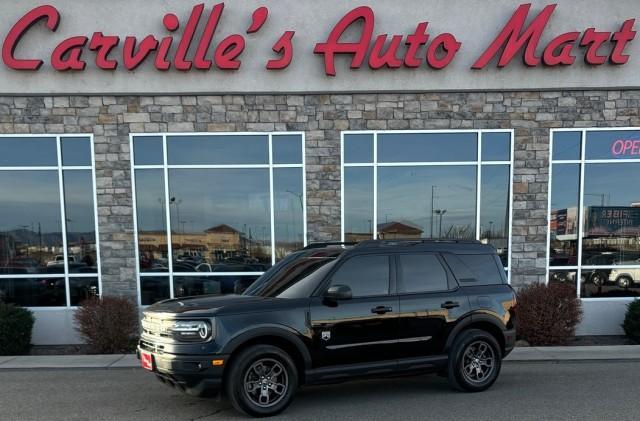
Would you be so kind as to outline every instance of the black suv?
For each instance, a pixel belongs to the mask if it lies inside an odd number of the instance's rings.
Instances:
[[[503,358],[512,350],[515,340],[515,297],[494,248],[474,241],[372,240],[353,245],[341,244],[314,244],[285,258],[262,275],[242,295],[204,296],[163,301],[146,309],[142,322],[143,331],[137,351],[144,367],[153,371],[161,381],[193,395],[204,396],[223,390],[235,408],[253,416],[267,416],[279,413],[289,405],[299,385],[344,381],[355,378],[439,372],[448,376],[451,386],[461,391],[476,392],[489,388],[498,376]]]

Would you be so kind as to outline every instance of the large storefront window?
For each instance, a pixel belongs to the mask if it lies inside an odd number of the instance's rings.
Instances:
[[[272,265],[289,253],[306,245],[306,206],[304,166],[304,142],[303,133],[281,133],[154,135],[144,134],[131,136],[133,156],[138,262],[141,305],[148,305],[161,299],[206,294],[222,294],[240,292]]]
[[[574,283],[582,298],[631,297],[640,295],[640,186],[636,181],[640,172],[640,129],[569,129],[552,131],[550,211],[549,220],[549,280]]]
[[[94,180],[93,147],[91,135],[29,136],[0,135],[0,142],[0,257],[0,301],[31,307],[54,307],[75,306],[87,298],[98,295],[100,290],[100,271],[97,235]]]
[[[509,266],[512,162],[513,156],[513,132],[506,130],[472,130],[468,131],[424,131],[344,132],[342,139],[342,241],[359,241],[376,238],[382,239],[415,238],[438,239],[476,239],[495,246],[507,271]]]

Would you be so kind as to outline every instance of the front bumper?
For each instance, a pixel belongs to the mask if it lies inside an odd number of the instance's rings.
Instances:
[[[229,355],[178,355],[170,354],[151,349],[142,341],[138,346],[136,354],[140,360],[140,351],[144,351],[153,355],[153,372],[161,382],[178,389],[190,395],[201,397],[206,396],[214,396],[220,391],[225,367],[228,361]],[[218,365],[214,365],[214,359]]]

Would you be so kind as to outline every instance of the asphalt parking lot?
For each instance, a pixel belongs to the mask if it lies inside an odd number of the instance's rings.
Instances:
[[[513,420],[639,420],[640,412],[637,396],[639,362],[570,362],[566,363],[506,363],[498,381],[490,391],[478,394],[463,394],[449,389],[446,380],[437,376],[361,381],[337,385],[302,388],[293,404],[277,419],[288,420]],[[188,397],[157,382],[152,375],[141,369],[117,369],[7,370],[0,373],[0,417],[3,421],[58,420],[210,420],[245,419],[222,401]]]

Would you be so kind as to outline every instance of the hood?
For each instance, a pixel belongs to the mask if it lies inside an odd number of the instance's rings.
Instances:
[[[187,297],[172,299],[159,302],[147,308],[144,312],[163,313],[186,314],[205,316],[211,316],[219,312],[224,309],[230,312],[241,312],[250,309],[255,310],[256,303],[268,303],[280,300],[276,298],[261,297],[231,294],[233,295]]]

